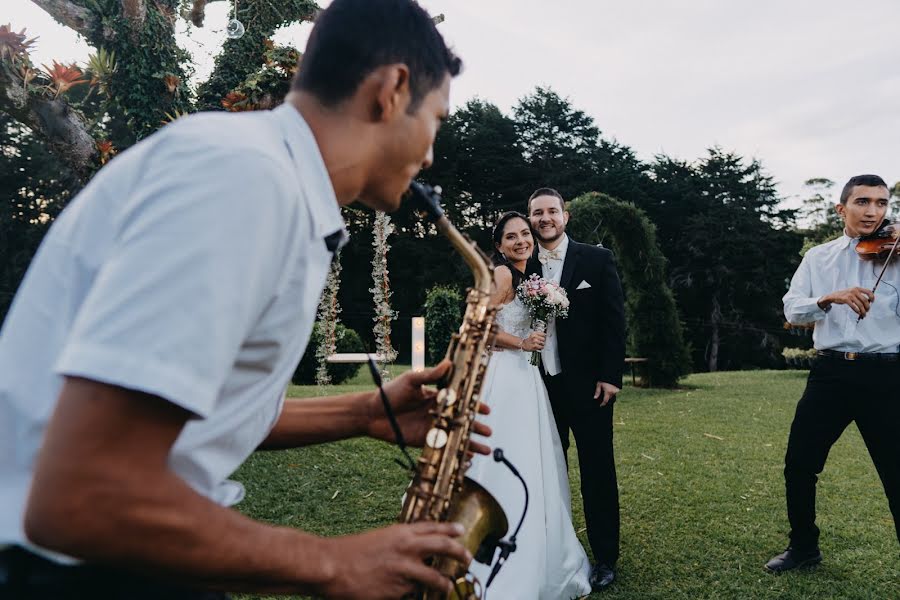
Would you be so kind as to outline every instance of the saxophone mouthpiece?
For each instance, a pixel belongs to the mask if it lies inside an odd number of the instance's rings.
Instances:
[[[436,222],[444,216],[444,212],[441,206],[441,187],[433,187],[413,181],[410,185],[409,192],[413,208],[418,211],[425,213],[427,218],[431,221]]]

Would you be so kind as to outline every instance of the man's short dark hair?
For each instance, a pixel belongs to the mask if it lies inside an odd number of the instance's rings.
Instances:
[[[530,216],[530,209],[532,200],[541,196],[551,196],[557,198],[560,203],[561,210],[565,212],[565,202],[560,192],[552,188],[546,187],[542,187],[534,191],[528,199],[527,208],[528,213]]]
[[[843,189],[840,196],[840,204],[846,204],[852,192],[854,187],[858,186],[877,187],[888,187],[885,181],[879,176],[871,174],[865,174],[852,177],[848,180]]]
[[[309,92],[327,106],[334,106],[353,95],[364,78],[380,66],[396,63],[403,63],[409,68],[411,101],[408,112],[414,112],[427,94],[441,85],[446,75],[456,76],[461,71],[461,60],[449,50],[428,13],[412,0],[334,0],[316,19],[291,89]]]

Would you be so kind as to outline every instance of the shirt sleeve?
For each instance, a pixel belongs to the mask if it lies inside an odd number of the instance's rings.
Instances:
[[[813,295],[812,275],[810,264],[810,253],[806,253],[791,281],[790,288],[783,298],[784,314],[787,321],[793,324],[804,324],[824,319],[827,311],[818,306],[819,295]]]
[[[273,290],[286,242],[285,190],[271,159],[218,150],[200,156],[195,147],[189,155],[177,149],[167,153],[157,151],[144,165],[145,171],[123,201],[126,205],[114,226],[119,234],[105,262],[99,268],[55,366],[58,374],[83,377],[156,395],[203,417],[209,416],[247,335],[274,294]]]

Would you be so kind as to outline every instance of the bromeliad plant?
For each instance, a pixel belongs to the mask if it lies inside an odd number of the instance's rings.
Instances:
[[[83,73],[75,64],[67,65],[60,64],[54,60],[51,68],[43,64],[44,72],[49,80],[48,90],[53,93],[53,99],[58,98],[60,94],[66,92],[73,87],[77,85],[87,84],[91,81],[83,78]]]

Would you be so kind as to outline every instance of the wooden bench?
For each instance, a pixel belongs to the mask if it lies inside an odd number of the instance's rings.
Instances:
[[[624,360],[626,365],[630,365],[632,377],[632,385],[635,386],[635,364],[648,362],[649,359],[640,357],[626,357]]]
[[[326,362],[331,363],[343,364],[348,363],[367,363],[370,356],[375,362],[382,362],[384,358],[381,354],[357,353],[338,353],[330,355],[326,358]]]

